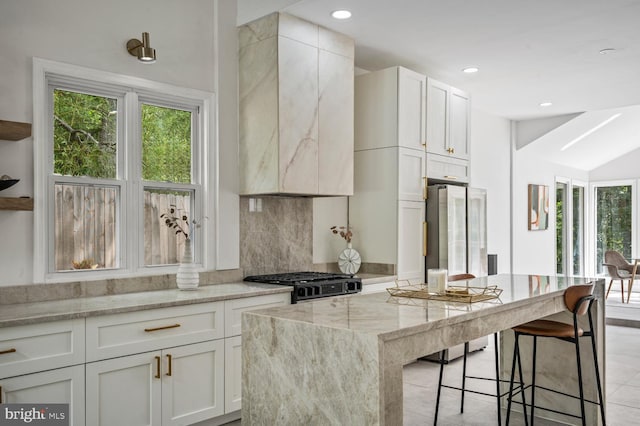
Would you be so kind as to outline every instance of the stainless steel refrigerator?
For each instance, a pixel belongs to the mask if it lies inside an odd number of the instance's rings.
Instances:
[[[428,196],[426,208],[427,214],[427,246],[426,269],[447,269],[449,275],[469,273],[479,277],[488,275],[487,235],[486,216],[486,190],[454,185],[434,185],[428,187]],[[446,360],[457,358],[463,354],[464,346],[459,345],[448,350]],[[487,336],[470,342],[470,351],[478,350],[486,346],[488,342]]]

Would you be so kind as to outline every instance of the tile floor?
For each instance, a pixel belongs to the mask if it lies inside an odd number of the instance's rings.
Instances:
[[[638,355],[640,355],[640,329],[608,325],[606,329],[607,347],[606,364],[607,424],[611,426],[625,426],[640,425],[640,364]],[[429,425],[433,423],[439,366],[435,363],[420,361],[404,367],[404,425]],[[497,417],[494,398],[482,395],[467,394],[465,398],[465,414],[459,414],[460,395],[459,391],[444,389],[440,408],[438,425],[447,426],[466,426],[497,425]],[[472,374],[492,376],[494,371],[492,343],[494,339],[490,338],[488,348],[473,354],[469,357],[468,370]],[[456,360],[445,368],[445,383],[449,377],[454,381],[461,376],[462,360]],[[513,418],[512,425],[522,425],[524,422],[521,415],[516,414]],[[493,382],[481,383],[479,388],[493,389]],[[559,423],[540,420],[537,425],[555,425]]]

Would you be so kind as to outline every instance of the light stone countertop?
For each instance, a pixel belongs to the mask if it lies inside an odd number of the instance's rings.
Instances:
[[[177,289],[151,291],[92,297],[8,305],[0,305],[0,328],[44,322],[143,310],[243,298],[270,294],[291,292],[293,287],[277,285],[241,282],[200,286],[196,291],[181,291]]]
[[[360,274],[356,274],[355,276],[361,278],[363,286],[368,285],[387,282],[393,282],[397,279],[397,275],[385,275],[377,274],[364,273]]]
[[[473,279],[471,286],[482,287],[497,285],[503,291],[498,299],[472,303],[433,301],[415,298],[391,297],[388,292],[384,292],[361,295],[356,294],[345,297],[335,297],[289,306],[252,311],[252,315],[264,315],[284,320],[299,321],[329,328],[350,330],[354,332],[377,335],[383,341],[450,325],[502,311],[511,310],[520,306],[527,307],[533,303],[542,304],[559,296],[569,285],[582,284],[593,279],[548,276],[514,275],[505,274]],[[464,286],[467,281],[458,281],[455,286]],[[599,292],[597,285],[595,293]]]

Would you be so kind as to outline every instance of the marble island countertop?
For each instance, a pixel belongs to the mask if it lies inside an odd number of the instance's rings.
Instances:
[[[253,315],[263,315],[284,320],[300,321],[318,326],[356,331],[376,335],[382,340],[394,339],[400,336],[451,325],[503,311],[516,310],[521,307],[531,305],[531,298],[535,296],[535,303],[541,306],[547,303],[559,303],[558,310],[564,309],[563,301],[557,298],[570,285],[581,284],[587,281],[583,278],[544,276],[539,277],[526,275],[498,275],[474,279],[470,285],[479,287],[496,286],[503,290],[499,298],[490,300],[471,303],[463,302],[447,302],[415,298],[393,297],[386,291],[378,293],[321,299],[312,302],[283,307],[254,311]],[[456,282],[456,286],[464,286],[467,281]],[[393,281],[393,277],[386,277],[385,282]]]
[[[50,321],[78,318],[175,306],[218,301],[279,293],[291,292],[292,288],[287,286],[242,282],[210,285],[202,285],[195,291],[181,291],[177,289],[150,291],[131,293],[40,302],[24,303],[8,305],[0,305],[0,328]]]
[[[470,287],[496,286],[503,290],[499,299],[473,303],[440,301],[411,298],[392,297],[386,292],[335,297],[288,306],[242,313],[242,424],[276,423],[285,418],[289,424],[306,424],[310,418],[319,424],[381,425],[400,425],[403,418],[403,366],[423,356],[539,318],[550,317],[565,321],[571,318],[564,305],[563,292],[569,286],[596,281],[594,293],[598,302],[595,309],[599,359],[604,362],[604,279],[598,279],[529,275],[499,275],[468,280]],[[574,390],[577,385],[575,377],[566,374],[575,363],[574,353],[552,342],[546,349],[548,358],[555,362],[546,369],[553,378]],[[501,357],[510,352],[509,333],[501,338]],[[592,389],[593,377],[586,377],[585,387]],[[567,399],[558,398],[555,404],[569,404]],[[353,403],[353,395],[358,395],[358,404]],[[588,416],[594,416],[595,410],[589,410]],[[503,367],[501,375],[508,377]]]

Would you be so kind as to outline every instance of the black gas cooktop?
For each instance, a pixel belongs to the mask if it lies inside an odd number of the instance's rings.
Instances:
[[[285,285],[293,286],[292,299],[292,305],[300,301],[344,294],[350,294],[360,292],[362,289],[361,279],[347,274],[326,273],[318,272],[294,272],[286,273],[249,276],[244,279],[245,281]]]

